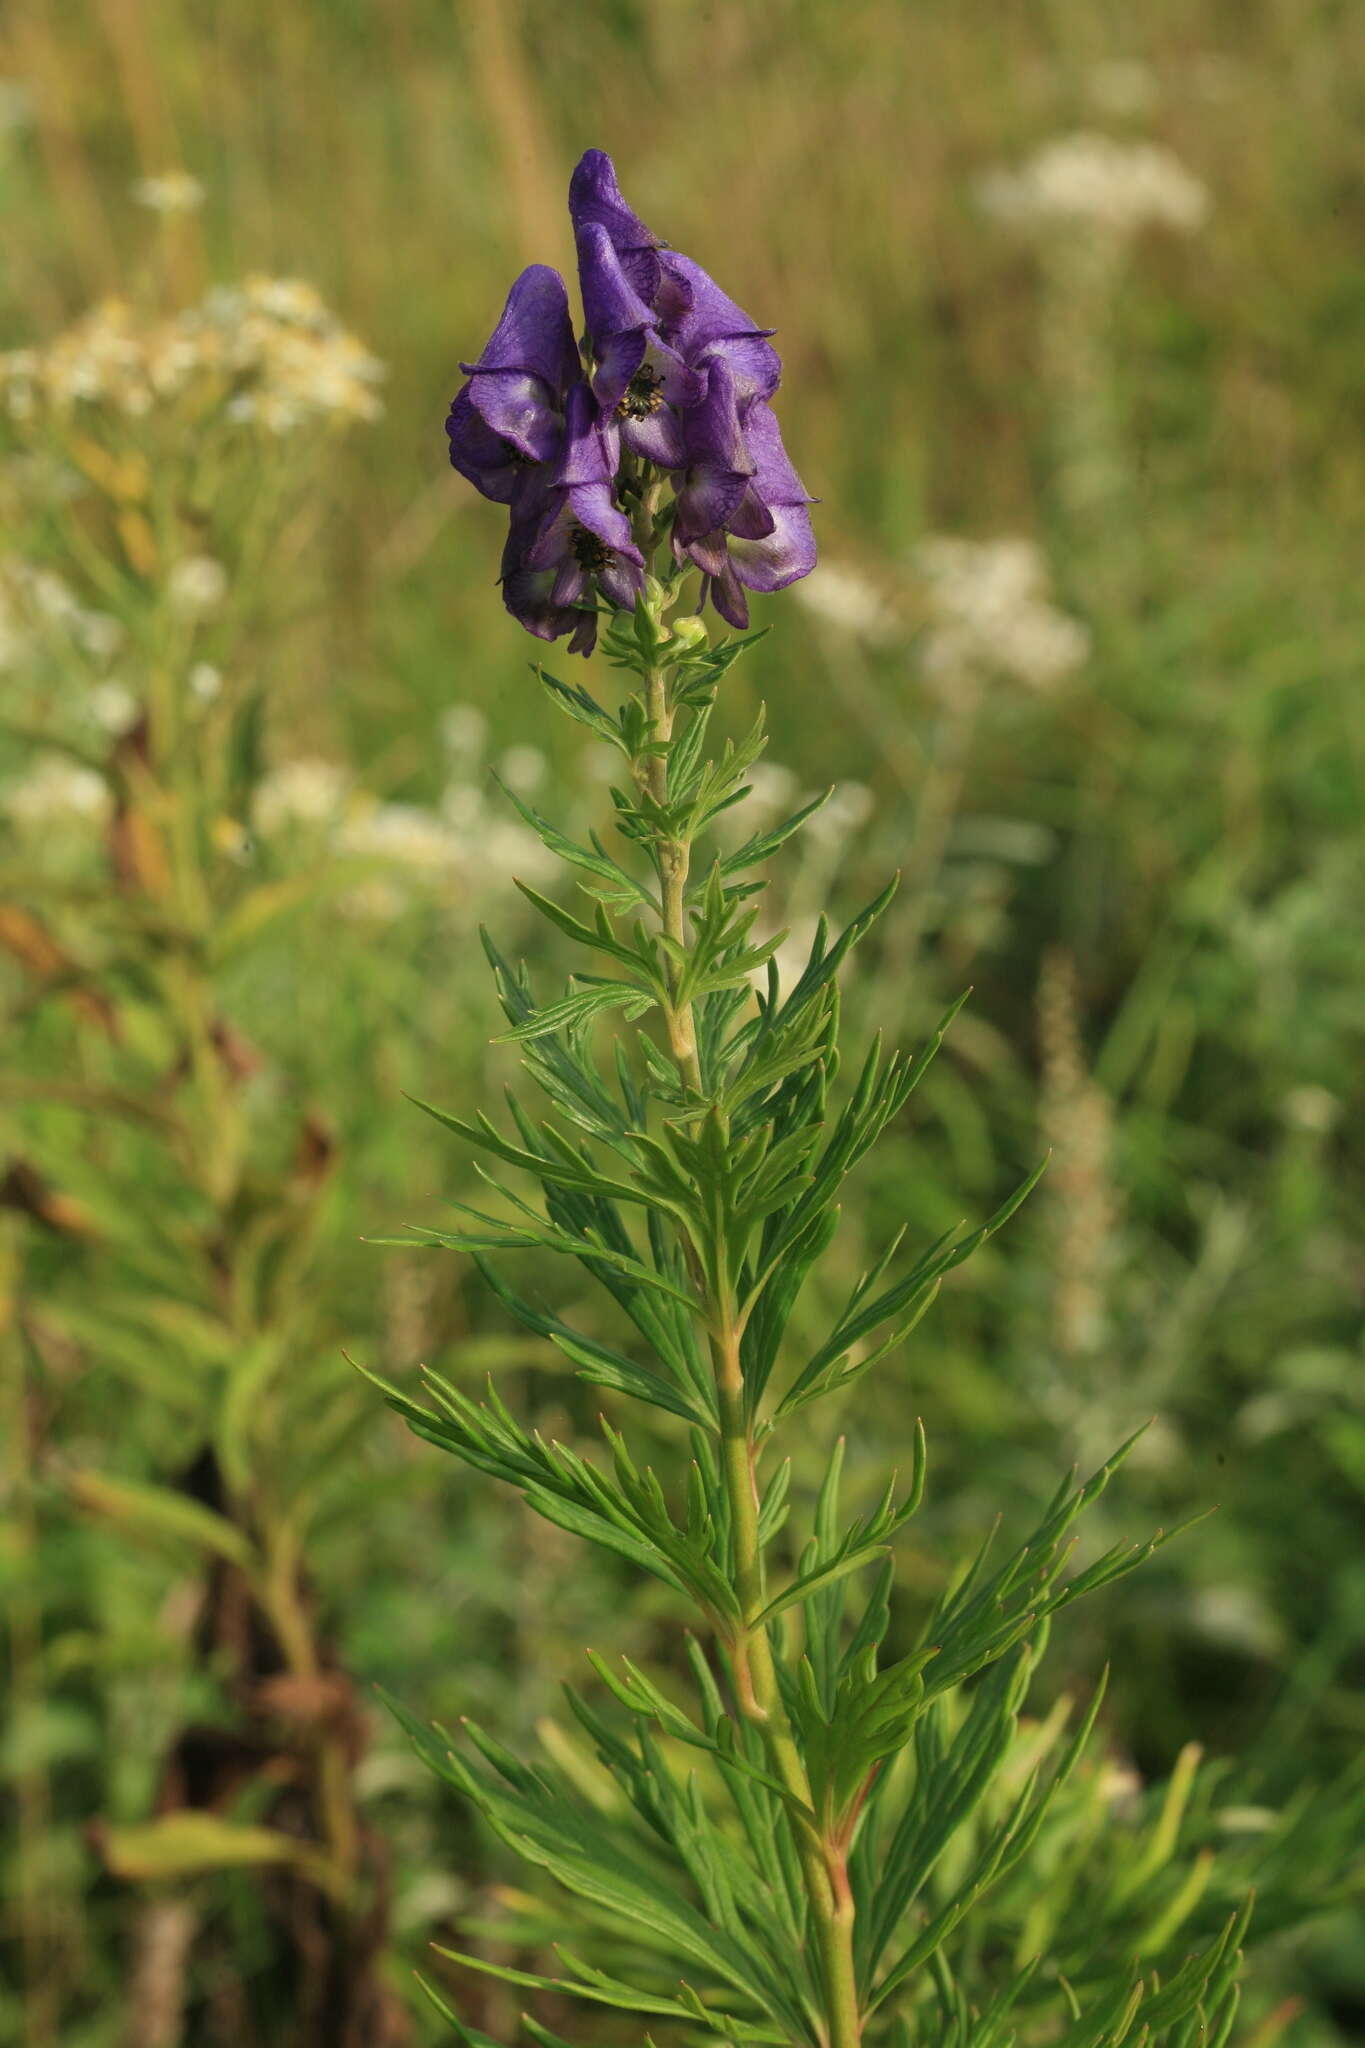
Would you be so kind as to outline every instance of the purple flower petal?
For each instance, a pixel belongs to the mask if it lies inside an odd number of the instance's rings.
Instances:
[[[570,553],[562,559],[558,566],[551,589],[551,600],[555,605],[574,606],[591,596],[589,571]]]
[[[686,480],[678,494],[676,533],[685,546],[727,525],[746,492],[755,469],[740,421],[733,378],[727,363],[718,357],[710,365],[705,399],[685,415],[684,428],[687,468]]]
[[[686,542],[675,530],[674,541],[674,556],[680,562],[689,561],[703,572],[704,576],[718,578],[725,574],[728,558],[725,532],[717,529]]]
[[[513,509],[512,519],[503,554],[501,580],[505,608],[525,629],[540,639],[551,641],[569,634],[571,651],[589,653],[596,641],[595,615],[555,601],[554,592],[558,569],[538,570],[528,559],[530,548],[544,520],[548,497],[539,473],[534,473],[532,486]]]
[[[768,505],[814,503],[787,456],[776,417],[769,405],[761,399],[751,404],[744,416],[745,437],[755,465],[755,489]]]
[[[511,504],[522,479],[528,474],[529,462],[515,447],[489,427],[473,403],[468,383],[456,397],[446,422],[451,464],[486,497],[498,503]]]
[[[599,412],[587,382],[579,381],[571,388],[566,402],[563,449],[554,477],[554,485],[567,488],[583,485],[610,484],[615,474],[619,452],[619,436],[602,431]]]
[[[549,461],[558,451],[563,431],[549,386],[531,373],[510,370],[475,373],[467,387],[471,401],[488,427],[532,462]]]
[[[608,483],[578,486],[568,490],[568,501],[578,526],[601,542],[604,548],[639,565],[643,559],[633,539],[629,518],[614,504],[612,485]]]
[[[643,588],[644,574],[642,562],[629,560],[622,552],[610,558],[597,573],[602,590],[612,604],[622,609],[632,609]]]
[[[645,299],[652,301],[660,284],[659,239],[647,228],[623,198],[611,158],[603,151],[592,149],[584,153],[571,178],[569,192],[569,211],[576,236],[587,225],[602,229],[609,237],[632,287]]]
[[[560,273],[547,266],[534,264],[523,271],[512,285],[500,320],[477,363],[460,365],[469,376],[481,371],[518,371],[539,379],[557,396],[580,372],[566,289]]]
[[[610,414],[616,412],[643,364],[648,344],[647,330],[639,328],[596,342],[594,346],[595,361],[592,379],[592,390],[603,410]]]
[[[576,237],[580,283],[587,329],[593,340],[652,327],[656,319],[652,308],[631,284],[608,232],[601,225],[589,222],[578,229]]]
[[[736,630],[745,631],[750,623],[747,600],[731,566],[727,564],[723,572],[707,584],[707,592],[721,617]]]
[[[738,538],[753,539],[765,538],[774,531],[774,516],[751,482],[727,521],[729,532]]]
[[[661,324],[664,337],[690,365],[709,352],[724,353],[732,367],[740,400],[769,396],[777,388],[781,371],[780,358],[766,338],[773,330],[758,327],[746,312],[725,295],[698,263],[677,252],[669,251],[663,259],[664,267],[676,290],[687,293],[687,306],[678,319]]]
[[[681,467],[685,461],[685,444],[682,424],[676,411],[665,406],[637,418],[625,412],[620,418],[620,438],[623,444],[633,452],[660,467],[670,469]]]
[[[732,537],[730,543],[730,568],[738,581],[752,590],[767,592],[780,590],[810,573],[816,562],[817,550],[810,518],[804,504],[773,506],[774,530],[768,538],[754,540]]]

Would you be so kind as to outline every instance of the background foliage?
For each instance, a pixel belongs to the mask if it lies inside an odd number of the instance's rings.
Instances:
[[[569,261],[561,186],[584,145],[610,147],[642,212],[781,326],[786,438],[815,492],[825,561],[848,572],[737,669],[726,716],[742,731],[761,696],[795,790],[844,783],[781,908],[798,929],[827,893],[849,912],[897,865],[906,882],[848,993],[856,1022],[921,1037],[969,980],[975,990],[904,1128],[854,1194],[865,1241],[985,1217],[1049,1142],[1055,1166],[1039,1196],[948,1285],[934,1316],[848,1418],[845,1489],[873,1496],[922,1413],[936,1457],[929,1497],[897,1560],[907,1589],[931,1597],[999,1508],[1022,1533],[1063,1459],[1096,1460],[1150,1412],[1160,1419],[1095,1512],[1097,1547],[1217,1499],[1221,1512],[1060,1629],[1033,1711],[1115,1667],[1100,1727],[1116,1799],[1162,1784],[1192,1739],[1236,1763],[1241,1818],[1334,1779],[1360,1746],[1365,1427],[1360,1368],[1360,761],[1354,549],[1365,506],[1358,132],[1365,39],[1352,11],[1323,4],[1149,5],[1138,22],[1090,5],[902,9],[885,0],[698,5],[201,5],[185,0],[13,0],[0,33],[1,346],[42,346],[108,293],[174,308],[254,272],[306,279],[389,370],[383,422],[290,435],[276,451],[288,517],[256,548],[262,495],[250,470],[142,561],[119,520],[130,500],[16,430],[4,466],[4,899],[41,926],[4,925],[3,1202],[7,1946],[0,2041],[273,2040],[296,1986],[266,1934],[258,1874],[117,1875],[106,1833],[147,1822],[186,1728],[249,1733],[267,1782],[314,1758],[323,1712],[201,1642],[207,1570],[110,1511],[112,1481],[174,1486],[228,1411],[254,1417],[253,1500],[318,1475],[303,1585],[322,1668],[531,1740],[583,1643],[646,1660],[659,1648],[653,1601],[483,1489],[471,1496],[351,1389],[342,1346],[401,1380],[424,1358],[468,1388],[493,1364],[546,1433],[587,1439],[598,1402],[548,1346],[512,1334],[460,1260],[357,1249],[359,1234],[434,1216],[464,1170],[401,1094],[467,1104],[511,1072],[473,929],[486,916],[507,955],[539,946],[507,882],[537,858],[498,807],[488,768],[601,824],[608,804],[593,757],[550,730],[494,593],[497,535],[443,464],[442,412],[518,261]],[[155,1124],[178,1093],[151,935],[98,924],[111,859],[102,800],[51,779],[57,738],[112,777],[124,697],[143,703],[155,668],[140,621],[170,616],[174,560],[209,558],[230,573],[163,664],[192,702],[192,670],[216,671],[234,721],[211,740],[186,727],[178,798],[203,824],[202,871],[220,910],[297,878],[292,917],[261,918],[210,983],[251,1057],[224,1095],[243,1145],[241,1183],[198,1191],[245,1241],[261,1217],[291,1218],[286,1347],[229,1403],[234,1351],[212,1344],[159,1247],[187,1195]],[[408,1964],[508,1879],[499,1851],[433,1795],[388,1723],[346,1691],[357,1812],[392,1860],[394,1898],[378,1972],[402,2005]],[[1099,276],[1061,235],[1003,219],[981,180],[1078,129],[1161,143],[1208,194],[1202,222],[1129,235]],[[1028,538],[1088,651],[1046,687],[978,597],[972,660],[942,656],[952,599],[932,535]],[[1308,2043],[1361,2030],[1359,1908],[1345,1907],[1261,1952],[1250,2024]],[[1339,1862],[1327,1798],[1306,1810],[1292,1860],[1304,1883]],[[201,211],[149,212],[130,185],[183,166],[204,184]],[[107,509],[75,520],[120,578],[112,596],[62,508],[73,469]],[[207,1964],[178,1986],[170,1898],[190,1902]],[[473,2010],[495,2035],[517,2008],[491,1983]],[[119,454],[155,452],[153,421],[121,421]],[[33,571],[59,575],[79,615],[36,592]],[[199,763],[230,778],[209,807]]]

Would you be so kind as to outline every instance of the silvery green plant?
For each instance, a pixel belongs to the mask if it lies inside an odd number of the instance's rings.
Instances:
[[[779,589],[814,563],[806,496],[785,456],[770,405],[780,368],[767,336],[694,263],[661,245],[623,201],[609,159],[590,151],[570,187],[586,313],[585,341],[574,344],[562,280],[540,267],[524,273],[448,421],[454,464],[512,515],[502,582],[507,606],[536,636],[602,650],[621,687],[605,695],[538,671],[552,703],[616,753],[615,842],[576,842],[521,802],[520,815],[573,872],[584,907],[525,891],[579,960],[569,993],[547,1000],[487,942],[507,1029],[549,1114],[509,1094],[507,1123],[431,1111],[475,1154],[490,1197],[416,1240],[470,1253],[503,1307],[595,1384],[663,1413],[679,1433],[677,1470],[656,1474],[608,1419],[598,1460],[527,1430],[493,1388],[482,1403],[432,1374],[423,1400],[384,1388],[418,1435],[522,1493],[530,1509],[663,1585],[676,1616],[686,1701],[635,1664],[590,1659],[603,1694],[568,1699],[610,1789],[591,1797],[578,1770],[524,1764],[478,1727],[454,1747],[399,1709],[419,1749],[510,1847],[566,1890],[564,1929],[586,1931],[612,1971],[562,1947],[555,1979],[459,1957],[496,1976],[681,2026],[686,2038],[838,2048],[881,2039],[989,2048],[1020,2035],[1079,2048],[1126,2040],[1220,2047],[1235,2014],[1240,1905],[1163,1981],[1096,1919],[1031,1916],[1055,1955],[1003,1941],[985,1917],[991,1889],[1022,1873],[1093,1731],[1098,1694],[1065,1737],[1057,1715],[1021,1742],[1019,1717],[1052,1614],[1134,1568],[1163,1539],[1119,1544],[1068,1577],[1072,1527],[1124,1455],[1055,1492],[1025,1543],[992,1564],[989,1541],[928,1612],[911,1621],[893,1610],[896,1541],[924,1495],[927,1453],[918,1426],[906,1446],[910,1478],[852,1517],[840,1506],[840,1448],[831,1454],[807,1532],[789,1539],[790,1440],[822,1401],[848,1393],[911,1334],[946,1277],[1008,1219],[1038,1178],[1034,1172],[987,1222],[920,1247],[895,1236],[857,1281],[820,1342],[796,1342],[798,1300],[837,1232],[842,1184],[902,1111],[939,1048],[953,1011],[915,1055],[840,1046],[839,970],[891,901],[892,884],[837,935],[822,921],[803,972],[784,988],[760,922],[764,871],[818,803],[736,844],[715,829],[743,801],[765,732],[714,742],[711,723],[730,668],[750,648],[744,588]],[[570,1259],[612,1303],[619,1342],[513,1290],[500,1260],[527,1251]],[[1171,1858],[1168,1823],[1124,1880],[1132,1893]],[[1162,1948],[1193,1903],[1167,1893]],[[714,640],[702,614],[709,602],[741,636]],[[460,2039],[487,2043],[432,1991]],[[604,1019],[621,1027],[601,1058]]]

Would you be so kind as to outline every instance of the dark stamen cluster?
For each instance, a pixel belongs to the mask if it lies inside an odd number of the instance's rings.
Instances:
[[[634,420],[643,420],[657,412],[663,403],[662,381],[650,365],[644,365],[631,380],[617,407],[618,416]]]
[[[575,560],[582,568],[590,572],[596,572],[605,567],[611,558],[611,550],[599,537],[581,525],[575,525],[570,538],[570,547]]]

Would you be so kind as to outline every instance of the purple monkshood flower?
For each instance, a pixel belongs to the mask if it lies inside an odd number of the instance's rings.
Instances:
[[[624,444],[661,466],[676,467],[681,463],[681,431],[675,409],[685,410],[700,400],[698,374],[704,359],[727,358],[742,399],[772,396],[780,379],[780,360],[767,338],[772,330],[759,328],[692,259],[665,248],[624,201],[610,157],[592,149],[583,156],[571,179],[569,205],[576,238],[588,341],[594,357],[594,392],[605,409],[618,409]]]
[[[513,511],[501,563],[500,580],[505,608],[530,633],[549,642],[570,634],[569,651],[590,654],[596,641],[596,613],[556,603],[552,594],[556,574],[531,568],[526,558],[550,508],[542,471],[534,472]]]
[[[686,468],[678,494],[673,540],[675,559],[691,561],[705,576],[702,604],[709,594],[722,618],[740,631],[749,625],[745,588],[773,593],[806,575],[815,566],[816,548],[807,506],[812,501],[786,454],[775,415],[764,399],[751,396],[741,409],[735,377],[726,357],[717,355],[707,366],[707,399],[685,416]]]
[[[663,467],[677,467],[684,457],[679,412],[697,404],[704,394],[705,383],[660,336],[654,310],[634,289],[605,227],[590,221],[578,229],[579,270],[587,330],[593,353],[592,389],[605,414],[616,416],[624,444],[634,452]]]
[[[456,398],[446,423],[452,465],[494,502],[512,504],[522,489],[529,469],[557,457],[563,438],[563,408],[568,387],[582,375],[563,282],[556,270],[535,264],[522,272],[511,288],[501,319],[476,364],[461,364],[469,379]]]
[[[618,608],[631,608],[643,588],[645,564],[617,487],[622,454],[675,475],[674,558],[697,566],[720,615],[739,629],[748,624],[746,590],[775,591],[807,574],[816,560],[806,492],[786,455],[769,404],[780,378],[780,361],[768,338],[693,260],[665,247],[627,205],[607,155],[589,150],[573,174],[569,199],[584,303],[586,370],[575,342],[563,280],[546,266],[530,266],[514,283],[498,325],[455,400],[446,423],[452,464],[484,494],[511,509],[500,579],[506,607],[528,631],[547,640],[569,635],[571,651],[589,652],[596,641],[596,593]]]
[[[531,524],[532,499],[528,491],[526,524],[519,530],[516,516],[504,561],[504,598],[508,608],[538,637],[554,638],[573,625],[572,650],[589,652],[595,640],[595,615],[576,608],[591,604],[594,581],[613,606],[630,609],[643,588],[643,557],[632,536],[630,521],[615,501],[615,478],[619,460],[619,437],[614,423],[604,425],[589,386],[580,380],[568,392],[561,454],[552,471],[536,471],[535,524]]]

